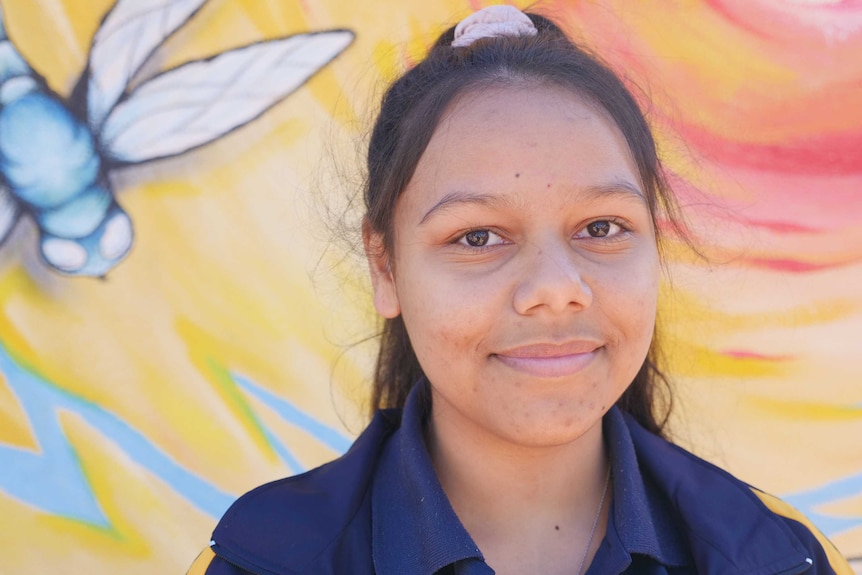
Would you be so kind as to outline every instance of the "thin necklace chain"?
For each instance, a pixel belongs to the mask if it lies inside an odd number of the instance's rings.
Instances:
[[[581,575],[595,535],[608,490],[611,469],[609,465],[600,502],[594,521],[591,532],[576,575]]]

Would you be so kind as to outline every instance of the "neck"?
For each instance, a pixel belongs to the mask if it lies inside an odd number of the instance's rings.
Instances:
[[[455,417],[449,417],[446,409],[434,406],[427,430],[427,442],[438,477],[456,513],[490,563],[493,555],[504,556],[507,549],[522,556],[526,547],[538,556],[548,556],[546,546],[558,540],[564,545],[579,550],[573,554],[579,560],[593,531],[608,474],[608,463],[600,421],[576,439],[563,445],[545,446],[525,446],[504,441]],[[604,533],[608,503],[604,503],[589,556],[598,546]],[[504,572],[498,564],[492,564],[499,573]],[[570,559],[568,569],[572,573]]]

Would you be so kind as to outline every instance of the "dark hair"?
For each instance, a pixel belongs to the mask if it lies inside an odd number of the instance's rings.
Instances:
[[[651,131],[634,98],[618,77],[596,57],[574,44],[553,22],[539,15],[527,14],[539,32],[533,36],[483,38],[464,48],[453,48],[454,26],[443,33],[423,60],[393,83],[386,92],[370,139],[367,160],[368,173],[364,195],[366,212],[364,225],[383,237],[383,249],[392,255],[392,223],[396,201],[410,181],[443,113],[457,97],[467,92],[491,86],[522,85],[529,82],[572,90],[606,112],[623,134],[638,168],[656,233],[659,238],[658,213],[662,209],[674,228],[679,229],[676,204],[664,180]],[[372,409],[403,406],[410,389],[424,374],[413,350],[401,316],[384,321],[373,385]],[[617,402],[618,407],[634,416],[646,429],[661,435],[670,413],[671,397],[668,381],[659,369],[657,339],[654,335],[648,355],[632,383]]]

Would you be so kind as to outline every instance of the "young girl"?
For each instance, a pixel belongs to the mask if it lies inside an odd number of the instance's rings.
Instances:
[[[305,474],[262,486],[238,500],[217,526],[209,549],[202,553],[189,573],[213,575],[312,573],[407,575],[694,573],[818,574],[851,572],[833,546],[792,509],[663,439],[665,382],[656,365],[655,315],[661,265],[658,215],[673,216],[673,200],[664,182],[651,133],[632,96],[614,74],[574,44],[548,19],[499,5],[476,13],[442,35],[425,59],[393,84],[386,94],[369,144],[364,236],[377,310],[385,320],[372,397],[379,411],[346,456]]]

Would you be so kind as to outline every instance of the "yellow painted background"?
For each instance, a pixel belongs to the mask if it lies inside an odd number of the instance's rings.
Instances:
[[[348,346],[373,332],[373,318],[356,262],[328,227],[326,207],[340,208],[359,180],[356,150],[384,84],[417,57],[443,28],[485,3],[456,0],[357,2],[345,0],[211,0],[159,53],[149,73],[245,44],[305,31],[348,28],[357,34],[354,43],[322,72],[263,116],[217,142],[174,159],[118,171],[112,176],[118,198],[136,225],[135,247],[105,281],[68,278],[50,271],[38,260],[35,228],[28,221],[0,249],[0,343],[8,359],[0,373],[0,480],[23,482],[11,454],[37,457],[55,485],[78,472],[106,521],[98,524],[48,510],[34,498],[14,497],[0,487],[0,571],[4,573],[182,573],[206,542],[217,518],[194,503],[147,457],[105,431],[94,413],[132,431],[190,475],[229,497],[293,471],[278,450],[284,447],[306,469],[337,455],[312,428],[285,416],[236,382],[245,377],[347,440],[361,430],[371,348]],[[674,249],[661,311],[678,400],[674,430],[680,442],[763,489],[786,497],[816,520],[847,555],[862,556],[862,165],[858,162],[862,130],[862,10],[857,3],[764,0],[607,2],[557,1],[538,4],[639,87],[679,194],[709,262]],[[6,29],[16,47],[57,93],[68,94],[85,64],[90,40],[112,2],[108,0],[2,0]],[[10,378],[37,377],[52,398],[29,408]],[[56,459],[39,437],[55,421],[72,457]]]

